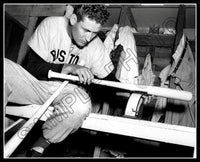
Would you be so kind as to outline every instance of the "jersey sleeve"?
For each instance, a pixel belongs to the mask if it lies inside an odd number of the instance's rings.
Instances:
[[[28,72],[30,72],[33,76],[39,80],[49,80],[48,75],[48,71],[51,70],[57,72],[59,72],[60,73],[62,69],[63,65],[64,64],[59,64],[49,63],[45,61],[40,57],[32,50],[30,50],[28,54],[28,59],[27,66],[26,68]]]
[[[100,78],[104,78],[112,72],[114,68],[113,64],[110,58],[109,54],[104,45],[102,41],[98,38],[95,43],[91,44],[92,47],[93,45],[94,50],[91,50],[95,53],[92,53],[93,57],[91,65],[91,70],[93,74]]]

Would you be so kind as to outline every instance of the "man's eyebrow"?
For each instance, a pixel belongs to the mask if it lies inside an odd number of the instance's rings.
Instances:
[[[95,33],[99,33],[97,32],[99,31],[93,32],[90,30],[82,26],[82,28],[86,31],[91,32],[97,34]]]

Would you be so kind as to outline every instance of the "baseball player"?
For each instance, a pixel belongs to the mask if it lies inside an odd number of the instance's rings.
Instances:
[[[110,74],[113,69],[113,65],[110,59],[109,54],[103,43],[97,35],[100,30],[102,25],[107,21],[109,14],[104,5],[75,5],[74,8],[70,7],[70,12],[63,16],[54,16],[45,18],[38,26],[28,42],[30,49],[27,67],[28,72],[19,65],[7,59],[4,60],[5,68],[5,85],[11,89],[11,93],[9,93],[8,101],[23,104],[43,104],[53,93],[59,86],[62,83],[59,81],[49,81],[47,75],[50,69],[57,72],[68,74],[78,75],[80,82],[84,84],[90,84],[94,77],[104,78]],[[82,87],[72,84],[68,84],[58,97],[53,101],[54,111],[46,114],[48,117],[47,121],[43,124],[43,136],[40,137],[33,146],[28,156],[42,156],[46,148],[52,143],[57,143],[62,141],[71,133],[77,130],[81,125],[83,121],[89,114],[91,110],[91,102],[89,96]]]

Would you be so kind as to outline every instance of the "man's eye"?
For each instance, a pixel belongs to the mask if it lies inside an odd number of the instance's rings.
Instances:
[[[85,32],[92,32],[90,30],[84,29]]]

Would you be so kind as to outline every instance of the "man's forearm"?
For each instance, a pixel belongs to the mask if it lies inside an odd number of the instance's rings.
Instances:
[[[45,61],[32,50],[29,53],[28,59],[27,70],[35,77],[39,80],[48,80],[48,71],[51,70],[55,71],[56,72],[61,72],[63,65],[64,64],[57,64],[49,63]]]

